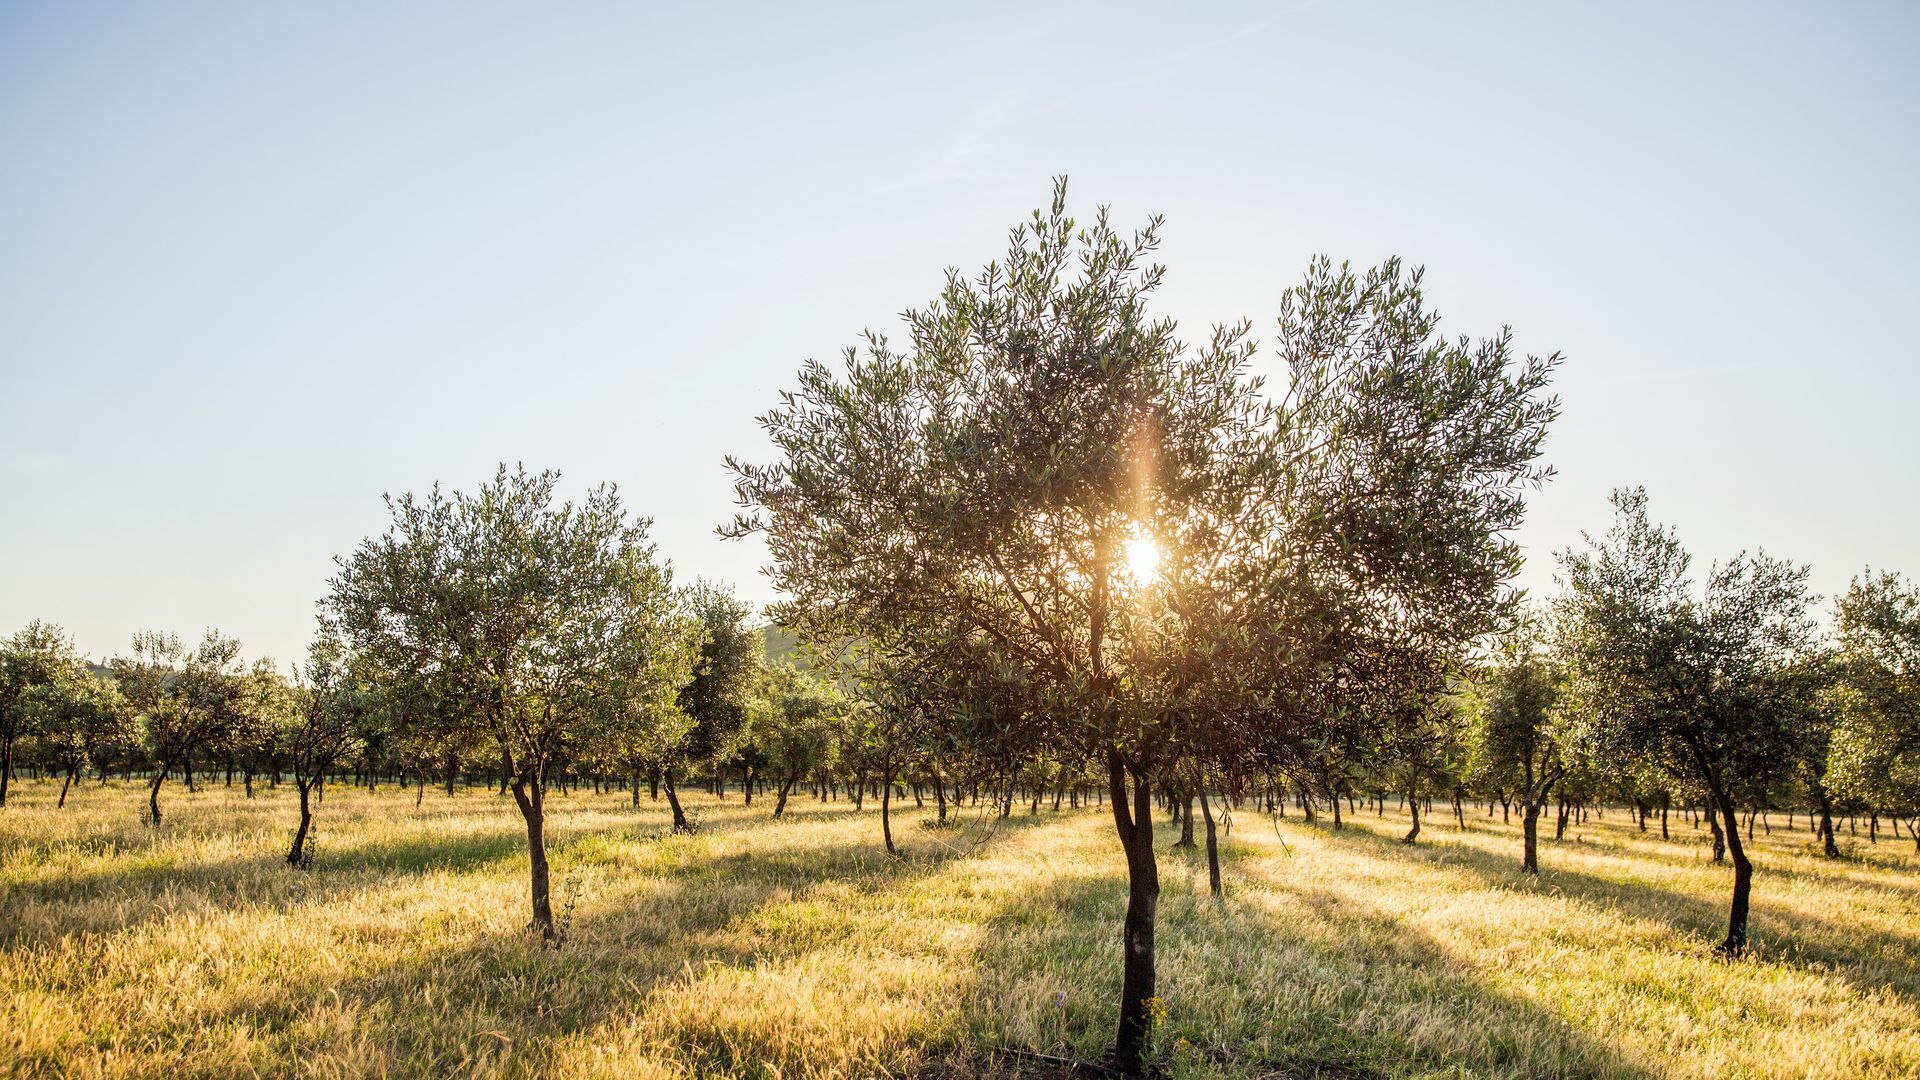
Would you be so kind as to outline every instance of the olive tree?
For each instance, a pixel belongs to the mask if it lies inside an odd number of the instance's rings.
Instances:
[[[1129,1073],[1141,1069],[1155,987],[1154,928],[1159,889],[1151,820],[1154,785],[1170,776],[1196,701],[1236,700],[1211,643],[1263,632],[1281,595],[1276,570],[1298,555],[1347,595],[1346,609],[1400,640],[1432,648],[1481,631],[1518,554],[1506,539],[1553,403],[1537,398],[1554,361],[1513,362],[1504,336],[1476,345],[1439,338],[1412,276],[1392,264],[1361,279],[1320,262],[1282,310],[1282,349],[1290,384],[1277,402],[1251,374],[1251,324],[1220,326],[1196,349],[1146,307],[1164,272],[1152,262],[1160,222],[1123,235],[1101,214],[1083,230],[1065,212],[1064,189],[1013,233],[1007,256],[971,279],[951,272],[938,299],[905,315],[907,344],[870,332],[837,371],[812,361],[762,421],[779,458],[766,466],[729,459],[744,508],[727,533],[766,536],[783,622],[829,651],[852,639],[879,640],[961,684],[1001,671],[1015,706],[992,714],[978,736],[1016,765],[1039,753],[1103,763],[1129,885],[1115,1063]],[[1217,599],[1217,610],[1184,612],[1167,644],[1154,553],[1170,553],[1173,572],[1210,579],[1187,594]]]
[[[1585,547],[1560,553],[1565,589],[1556,601],[1557,649],[1568,670],[1566,714],[1585,726],[1582,743],[1658,768],[1679,782],[1699,786],[1720,823],[1735,873],[1727,932],[1717,950],[1737,957],[1748,943],[1748,916],[1753,867],[1739,835],[1738,802],[1752,802],[1791,771],[1805,700],[1804,672],[1814,642],[1805,567],[1767,556],[1742,554],[1713,567],[1697,593],[1689,576],[1690,557],[1672,531],[1649,520],[1644,488],[1614,492],[1615,521],[1604,538],[1585,537]]]
[[[32,715],[29,722],[40,757],[63,777],[56,808],[63,808],[74,783],[88,766],[100,763],[127,739],[128,703],[111,681],[99,677],[78,662],[57,673],[55,679],[30,691],[22,705]]]
[[[831,766],[834,750],[833,725],[843,706],[832,685],[806,669],[791,663],[778,663],[767,667],[757,694],[753,731],[778,779],[777,796],[772,816],[777,820],[784,815],[792,788],[807,774]]]
[[[0,808],[5,806],[11,783],[16,745],[21,737],[33,730],[33,721],[38,713],[31,700],[70,676],[79,659],[70,640],[58,625],[36,620],[0,643]]]
[[[1488,774],[1502,777],[1504,787],[1520,796],[1523,832],[1523,870],[1538,874],[1538,820],[1554,788],[1566,774],[1571,753],[1560,731],[1561,719],[1553,709],[1559,693],[1560,672],[1532,626],[1524,624],[1498,639],[1472,693],[1472,725],[1469,738],[1473,753]]]
[[[304,870],[311,866],[312,793],[339,761],[365,744],[376,705],[376,691],[366,673],[331,628],[323,625],[322,632],[310,646],[306,665],[296,669],[296,693],[262,703],[262,711],[271,718],[275,750],[288,763],[297,791],[300,816],[287,857],[288,865]]]
[[[149,821],[156,826],[162,823],[159,794],[166,777],[177,767],[191,792],[194,751],[216,743],[234,724],[244,706],[244,673],[239,664],[239,641],[211,629],[191,652],[175,634],[145,630],[135,634],[129,656],[115,656],[108,664],[115,682],[134,714],[139,738],[153,768],[148,787]]]
[[[556,502],[557,473],[502,468],[475,492],[389,498],[390,529],[341,559],[324,608],[351,648],[394,677],[431,686],[445,723],[476,726],[491,741],[525,824],[530,864],[531,929],[550,943],[555,937],[545,839],[545,795],[558,766],[594,757],[605,743],[655,711],[688,671],[699,634],[682,612],[666,567],[655,562],[646,519],[629,519],[612,486],[593,487],[580,502]]]
[[[1920,849],[1920,587],[1904,582],[1897,574],[1868,572],[1854,579],[1837,602],[1837,677],[1830,691],[1830,706],[1836,718],[1824,779],[1840,797],[1875,808],[1904,823]]]
[[[724,797],[727,763],[740,749],[752,693],[764,665],[765,645],[762,633],[750,623],[753,608],[722,585],[701,581],[686,591],[685,604],[703,628],[694,674],[677,693],[677,707],[690,723],[684,737],[667,747],[659,761],[676,832],[691,831],[674,783],[677,763],[692,761],[712,764],[717,794]],[[752,784],[750,768],[745,781]]]

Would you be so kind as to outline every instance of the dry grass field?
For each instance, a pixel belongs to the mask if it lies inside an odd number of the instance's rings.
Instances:
[[[519,822],[508,800],[478,790],[450,797],[332,789],[321,811],[317,866],[303,874],[280,861],[293,818],[290,791],[167,788],[165,828],[142,825],[138,785],[88,785],[57,812],[54,785],[24,782],[0,818],[0,1074],[12,1076],[963,1076],[987,1070],[1003,1046],[1098,1059],[1111,1036],[1125,878],[1109,818],[1097,810],[995,821],[969,811],[964,829],[918,829],[910,807],[895,825],[907,857],[882,856],[877,812],[799,797],[786,822],[767,821],[768,806],[693,795],[700,833],[670,837],[663,803],[629,809],[623,795],[555,797],[550,833],[566,942],[547,952],[524,936],[526,875]],[[1714,959],[1730,873],[1708,861],[1704,837],[1681,824],[1672,843],[1639,833],[1617,812],[1544,846],[1540,880],[1519,873],[1517,830],[1478,816],[1463,836],[1437,815],[1418,848],[1394,842],[1404,822],[1363,812],[1341,831],[1242,812],[1225,844],[1228,902],[1209,900],[1203,859],[1162,845],[1159,1057],[1171,1076],[1920,1076],[1920,865],[1908,842],[1849,838],[1847,861],[1816,858],[1803,831],[1758,838],[1753,955],[1737,964]]]

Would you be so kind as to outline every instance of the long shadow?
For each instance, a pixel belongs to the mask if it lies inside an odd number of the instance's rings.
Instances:
[[[1386,856],[1468,871],[1486,883],[1509,887],[1551,887],[1577,899],[1617,909],[1642,922],[1676,927],[1697,939],[1703,950],[1725,934],[1727,904],[1704,900],[1644,881],[1623,881],[1553,864],[1554,844],[1542,843],[1542,876],[1536,881],[1520,870],[1518,857],[1503,858],[1469,844],[1445,841],[1410,846],[1370,829],[1350,829],[1341,834]],[[1868,992],[1883,989],[1920,1004],[1920,935],[1865,928],[1826,917],[1772,906],[1766,894],[1767,867],[1756,866],[1749,925],[1756,952],[1747,962],[1775,963],[1836,974]],[[1650,853],[1634,853],[1632,857],[1668,862]],[[1838,940],[1858,943],[1854,949],[1833,945]],[[1730,904],[1731,868],[1727,885]],[[1875,977],[1874,970],[1891,977]]]
[[[1489,984],[1477,970],[1454,961],[1438,941],[1364,899],[1264,876],[1259,887],[1299,899],[1310,915],[1282,922],[1241,904],[1215,905],[1206,898],[1204,857],[1199,860],[1197,889],[1171,886],[1166,871],[1189,872],[1195,865],[1161,845],[1163,895],[1158,923],[1159,991],[1167,1016],[1155,1040],[1164,1061],[1194,1063],[1229,1075],[1345,1078],[1353,1080],[1391,1075],[1599,1076],[1649,1080],[1654,1075],[1562,1019]],[[994,982],[995,1000],[977,1001],[974,1008],[991,1013],[1007,996],[1060,987],[1025,1025],[1039,1036],[1034,1051],[1097,1062],[1109,1047],[1120,986],[1119,925],[1127,888],[1117,856],[1112,872],[1065,880],[1052,894],[1007,917],[1021,927],[981,953],[980,965],[1012,974]],[[1256,854],[1229,842],[1222,858],[1253,859]],[[1228,1017],[1239,1018],[1236,1032],[1212,1029]],[[1469,1033],[1450,1039],[1419,1036],[1422,1031]],[[1557,1070],[1541,1073],[1541,1061],[1560,1062]]]
[[[823,943],[772,932],[726,935],[727,928],[756,919],[781,903],[806,900],[810,891],[831,884],[836,900],[858,905],[940,873],[943,868],[1042,822],[1004,822],[981,843],[926,844],[919,830],[895,829],[909,854],[899,859],[884,855],[876,816],[871,840],[741,851],[705,858],[695,849],[706,837],[749,827],[767,828],[757,817],[706,828],[695,838],[640,836],[625,839],[662,847],[649,852],[651,883],[617,905],[562,917],[565,940],[559,949],[544,949],[525,931],[498,930],[411,962],[392,964],[334,985],[313,988],[371,1027],[360,1034],[401,1074],[421,1075],[497,1071],[513,1075],[547,1075],[555,1069],[558,1046],[568,1037],[601,1029],[687,977],[703,975],[717,966],[744,969],[807,955]],[[286,1003],[265,1007],[255,1005],[201,1018],[202,1024],[242,1023],[265,1038],[300,1031],[306,1004]],[[736,1059],[729,1039],[682,1047],[703,1074],[756,1064]],[[794,827],[840,817],[840,808],[790,810]],[[629,861],[619,853],[591,847],[586,858],[616,872]],[[449,1007],[397,1016],[392,1003],[433,999]],[[561,895],[570,855],[564,848],[555,857]],[[609,830],[596,830],[567,845],[574,849]]]

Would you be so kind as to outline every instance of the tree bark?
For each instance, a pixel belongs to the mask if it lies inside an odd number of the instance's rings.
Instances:
[[[677,790],[673,782],[672,768],[662,770],[661,777],[671,810],[673,823],[671,831],[675,834],[694,832],[693,828],[685,816],[677,795]]]
[[[1419,813],[1419,802],[1417,792],[1417,780],[1410,775],[1407,796],[1407,801],[1412,820],[1410,831],[1402,839],[1402,843],[1411,845],[1416,842],[1421,829]]]
[[[1216,899],[1221,898],[1223,893],[1216,834],[1216,825],[1204,783],[1199,788],[1199,801],[1204,819],[1206,848],[1209,872],[1209,882],[1211,894]]]
[[[165,765],[157,768],[153,779],[149,786],[149,822],[157,827],[161,822],[161,812],[158,800],[158,793],[166,775]]]
[[[553,942],[556,936],[550,901],[550,873],[544,840],[544,788],[537,771],[531,779],[515,776],[511,785],[512,793],[525,821],[530,862],[530,878],[531,920],[527,929],[539,932],[543,944]]]
[[[1528,873],[1538,875],[1539,871],[1537,850],[1538,846],[1538,821],[1541,809],[1540,804],[1530,797],[1523,803],[1523,870]]]
[[[787,804],[789,794],[797,779],[797,773],[788,773],[784,778],[778,790],[775,808],[772,815],[774,820],[781,819]]]
[[[304,850],[312,819],[310,800],[311,782],[295,777],[299,796],[300,816],[298,826],[287,859],[289,865],[298,868],[306,868],[311,865],[304,857]]]
[[[1152,1022],[1147,1002],[1155,996],[1155,919],[1159,890],[1151,824],[1152,793],[1145,770],[1133,769],[1132,813],[1128,808],[1127,776],[1128,770],[1118,753],[1109,752],[1109,782],[1114,820],[1128,862],[1129,898],[1123,925],[1123,982],[1114,1053],[1117,1070],[1132,1077],[1141,1074]]]
[[[1817,831],[1823,846],[1823,854],[1830,859],[1839,857],[1833,824],[1831,802],[1823,784],[1815,783],[1814,788],[1819,814]]]
[[[890,804],[893,785],[893,773],[884,773],[881,795],[881,817],[884,843],[888,855],[897,857],[899,853],[895,847],[891,833],[890,822]]]
[[[63,808],[69,791],[77,775],[78,765],[68,767],[56,808],[59,809]]]
[[[1739,833],[1736,811],[1730,799],[1722,793],[1715,791],[1714,796],[1725,824],[1724,830],[1734,869],[1734,886],[1729,917],[1729,927],[1726,939],[1715,950],[1732,958],[1742,954],[1748,940],[1749,901],[1753,867],[1746,855]]]

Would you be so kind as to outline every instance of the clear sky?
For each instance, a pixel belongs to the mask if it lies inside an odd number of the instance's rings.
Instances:
[[[1428,267],[1430,293],[1453,333],[1484,334],[1510,322],[1527,352],[1565,351],[1564,414],[1547,447],[1561,475],[1532,503],[1525,585],[1551,589],[1553,551],[1605,526],[1610,487],[1640,482],[1702,561],[1755,545],[1813,564],[1815,587],[1830,595],[1864,564],[1920,573],[1920,6],[1893,4],[1308,4],[1194,8],[1188,5],[824,5],[86,4],[0,4],[0,634],[38,616],[65,624],[92,656],[124,649],[134,629],[229,630],[257,654],[296,659],[336,556],[384,525],[382,492],[480,483],[502,459],[563,470],[572,489],[615,480],[681,574],[724,578],[764,601],[763,550],[712,535],[734,509],[721,455],[767,456],[755,420],[806,357],[825,357],[936,293],[945,266],[978,267],[1064,172],[1079,210],[1107,202],[1123,224],[1166,214],[1162,304],[1196,341],[1211,323],[1246,316],[1270,330],[1279,295],[1316,252],[1368,264],[1395,253]]]

